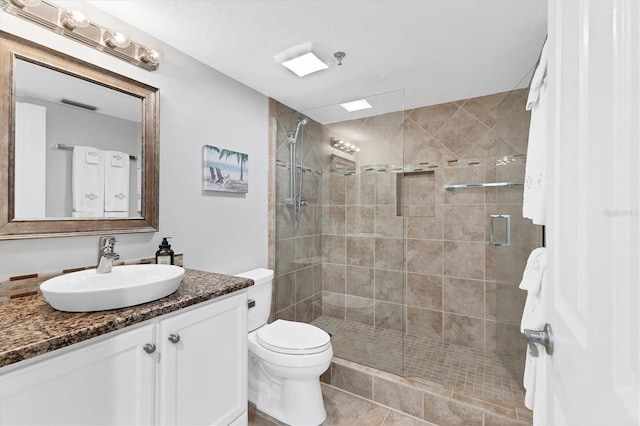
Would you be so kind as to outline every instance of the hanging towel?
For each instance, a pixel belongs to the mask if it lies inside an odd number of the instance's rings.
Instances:
[[[527,296],[521,322],[520,329],[523,334],[525,329],[538,330],[542,330],[546,321],[546,311],[543,301],[543,290],[542,286],[546,267],[546,248],[537,248],[530,253],[519,288],[523,290],[527,291]],[[546,375],[546,371],[542,371],[539,367],[540,360],[543,354],[546,356],[545,349],[541,345],[537,345],[539,356],[538,358],[531,356],[529,346],[527,346],[526,353],[523,383],[525,390],[525,406],[530,409],[534,409],[536,399],[538,398],[539,393],[544,391],[545,386],[538,387],[539,375]]]
[[[73,217],[104,217],[104,156],[102,151],[96,148],[83,146],[75,146],[73,151],[72,164],[72,175]]]
[[[525,173],[523,201],[523,217],[532,219],[533,223],[544,226],[546,220],[545,195],[547,140],[547,47],[546,41],[543,47],[538,66],[533,76],[527,101],[526,109],[531,111],[531,116]]]
[[[104,184],[105,191],[104,200],[104,210],[110,214],[114,212],[125,212],[128,217],[129,209],[129,155],[118,151],[105,151]]]
[[[540,355],[536,360],[535,389],[535,400],[533,406],[533,425],[542,425],[546,424],[547,404],[547,369],[549,368],[550,356],[545,351],[543,346],[536,344]]]

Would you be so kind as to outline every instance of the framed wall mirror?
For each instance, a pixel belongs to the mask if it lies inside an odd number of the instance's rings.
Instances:
[[[4,32],[0,31],[0,185],[0,239],[30,238],[95,234],[156,231],[158,222],[158,167],[159,90],[155,88]]]

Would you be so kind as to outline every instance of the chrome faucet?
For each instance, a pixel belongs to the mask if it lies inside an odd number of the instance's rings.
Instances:
[[[117,242],[114,236],[102,236],[99,240],[99,263],[96,270],[98,274],[110,273],[113,265],[113,261],[120,259],[120,255],[114,251],[114,247]]]

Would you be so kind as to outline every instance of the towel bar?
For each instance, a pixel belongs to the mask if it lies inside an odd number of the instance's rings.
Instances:
[[[62,144],[57,144],[56,143],[55,148],[59,149],[68,150],[73,150],[75,146],[74,145]],[[133,160],[138,160],[138,156],[136,155],[129,155],[130,159]]]
[[[470,183],[460,184],[444,185],[444,189],[447,190],[461,189],[470,188],[477,188],[500,187],[505,187],[522,186],[522,184],[510,182],[497,182],[493,183]]]

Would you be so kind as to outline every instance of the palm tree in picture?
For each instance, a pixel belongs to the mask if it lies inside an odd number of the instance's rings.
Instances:
[[[223,157],[226,162],[230,157],[236,157],[237,162],[240,166],[240,181],[244,182],[244,169],[246,164],[248,160],[248,154],[241,153],[225,149],[220,149],[216,147],[210,147],[214,150],[219,153],[219,159],[223,159]]]

